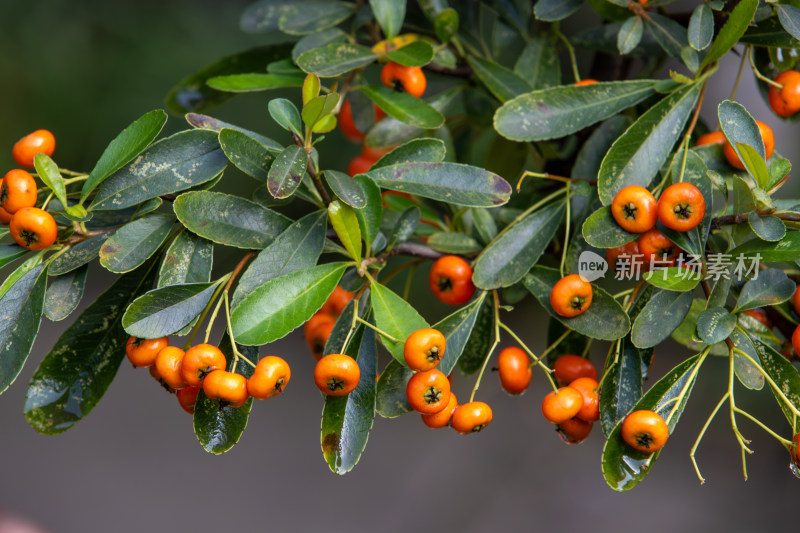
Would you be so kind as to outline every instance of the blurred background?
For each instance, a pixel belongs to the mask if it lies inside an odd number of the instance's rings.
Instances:
[[[313,363],[299,331],[267,348],[290,361],[294,378],[283,396],[256,404],[241,443],[222,457],[206,454],[194,438],[191,418],[145,372],[123,364],[114,383],[93,413],[67,433],[56,437],[41,436],[28,426],[22,413],[26,383],[41,359],[68,324],[43,321],[30,361],[14,385],[0,398],[0,533],[35,532],[9,526],[9,516],[23,517],[51,533],[168,531],[186,529],[198,532],[257,528],[293,531],[382,531],[594,530],[693,531],[713,527],[730,531],[764,531],[789,526],[800,490],[800,482],[789,471],[789,456],[776,442],[744,419],[739,425],[758,453],[748,458],[749,481],[743,481],[739,449],[723,412],[711,426],[697,456],[707,483],[701,487],[687,456],[695,437],[725,387],[727,361],[707,361],[685,414],[651,475],[631,493],[616,494],[604,483],[599,465],[603,439],[599,428],[580,446],[566,446],[540,414],[540,399],[549,386],[537,372],[529,393],[517,399],[504,395],[494,374],[487,375],[477,397],[493,405],[494,420],[489,430],[465,438],[449,430],[429,431],[414,413],[391,421],[378,418],[359,466],[343,478],[331,473],[322,459],[318,438],[322,400],[311,378]],[[247,0],[100,1],[1,0],[0,13],[0,170],[12,169],[11,146],[21,136],[40,127],[52,130],[57,138],[56,161],[65,168],[88,171],[107,143],[124,127],[147,110],[163,107],[163,97],[174,83],[217,58],[269,41],[270,37],[240,33],[237,22]],[[778,120],[757,96],[753,77],[746,69],[737,99],[776,130],[776,150],[793,160],[800,155],[796,128]],[[212,114],[286,142],[268,118],[265,95],[244,95]],[[512,324],[537,351],[546,347],[544,314],[529,298],[513,312]],[[788,437],[788,426],[768,392],[738,391],[737,401]],[[729,54],[707,95],[704,117],[713,126],[717,102],[728,97],[739,61]],[[414,298],[432,322],[449,312],[440,303],[427,300],[426,271],[419,272]],[[342,169],[359,148],[340,142],[320,151],[328,166]],[[654,372],[659,377],[686,355],[683,347],[667,343],[657,354]],[[83,303],[91,301],[103,287],[104,275],[97,268]],[[472,386],[472,378],[456,377],[455,391],[463,398]],[[166,133],[186,128],[181,117],[170,117]],[[800,187],[790,183],[783,194],[797,197]],[[601,367],[605,346],[591,357]]]

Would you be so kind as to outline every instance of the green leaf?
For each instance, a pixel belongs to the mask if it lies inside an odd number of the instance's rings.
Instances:
[[[64,275],[56,277],[47,288],[44,303],[44,314],[52,321],[59,321],[68,317],[77,307],[83,295],[85,286],[88,268],[87,266],[83,266]]]
[[[283,148],[279,143],[265,136],[258,133],[223,121],[206,115],[195,113],[187,113],[185,116],[187,123],[194,128],[214,131],[219,134],[223,129],[234,130],[247,136],[257,141],[268,149],[274,152],[280,152]],[[231,141],[232,137],[227,140]]]
[[[249,294],[268,281],[288,273],[312,267],[316,264],[324,246],[327,223],[327,211],[320,210],[311,213],[293,223],[289,227],[276,237],[274,241],[258,254],[245,270],[236,287],[231,304],[231,308],[236,308],[241,301]]]
[[[439,12],[434,19],[434,27],[436,35],[440,42],[447,43],[451,41],[453,37],[457,34],[459,26],[459,19],[458,14],[454,8],[446,8]]]
[[[288,227],[291,222],[284,216],[243,198],[226,194],[206,191],[193,191],[179,195],[173,203],[173,208],[179,220],[193,233],[217,243],[229,246],[250,249],[263,249],[272,242],[277,235]]]
[[[105,242],[114,234],[113,230],[89,238],[71,246],[69,250],[55,258],[50,265],[47,273],[52,276],[59,276],[65,274],[82,266],[99,257],[100,250]],[[25,254],[21,253],[20,256]]]
[[[67,206],[66,191],[63,179],[55,162],[50,157],[43,153],[35,154],[34,160],[34,164],[38,176],[53,193],[56,198],[61,202],[62,206]],[[69,206],[65,208],[69,211]]]
[[[514,67],[514,72],[525,80],[535,90],[561,85],[561,70],[557,50],[546,36],[532,36],[519,56]]]
[[[382,195],[380,189],[372,180],[365,176],[357,176],[352,180],[358,184],[361,189],[365,200],[365,204],[362,208],[356,209],[355,214],[358,220],[360,230],[363,238],[369,249],[375,240],[380,231],[380,226],[383,215]]]
[[[785,179],[787,180],[792,167],[791,163],[785,159],[776,159],[769,167],[769,178],[767,183],[765,184],[764,189],[770,191]]]
[[[259,73],[244,73],[242,74],[235,74],[213,77],[207,80],[208,86],[219,91],[236,93],[255,92],[281,88],[296,87],[301,87],[304,78],[297,76],[279,74]]]
[[[562,86],[530,92],[519,96],[503,104],[496,112],[494,118],[494,128],[503,136],[514,141],[538,141],[564,137],[612,116],[642,101],[652,95],[654,83],[651,79],[635,81],[610,82],[579,86]]]
[[[326,181],[336,196],[346,204],[353,208],[360,209],[366,205],[367,200],[362,186],[352,178],[345,173],[333,170],[324,170],[324,176]]]
[[[243,132],[227,128],[221,128],[219,135],[220,145],[226,156],[237,168],[246,174],[262,182],[267,182],[271,165],[277,156],[275,150]]]
[[[399,32],[403,24],[406,10],[406,2],[398,2],[394,0],[369,0],[369,4],[371,8],[375,18],[378,22],[387,40],[393,39]]]
[[[796,260],[800,253],[800,231],[787,231],[786,235],[780,240],[776,242],[766,242],[760,239],[752,239],[733,249],[729,254],[734,258],[739,259],[739,257],[753,259],[760,255],[760,263],[789,262]]]
[[[309,100],[303,107],[301,113],[302,120],[308,127],[312,127],[323,117],[329,114],[335,109],[339,99],[339,93],[330,93],[323,96],[317,96]],[[312,74],[309,76],[316,76]]]
[[[307,321],[323,305],[338,283],[348,264],[340,262],[320,265],[291,272],[272,279],[260,285],[246,296],[232,312],[231,319],[234,335],[238,342],[248,345],[263,345],[283,337]]]
[[[621,25],[617,38],[617,46],[620,53],[624,55],[629,53],[639,45],[643,34],[644,24],[641,18],[637,16],[631,16]]]
[[[429,327],[427,323],[409,303],[386,287],[378,283],[371,283],[372,294],[371,298],[376,324],[379,329],[401,341],[396,343],[380,335],[380,340],[398,362],[404,365],[403,346],[406,338],[417,330]]]
[[[792,298],[796,288],[795,283],[781,270],[774,268],[770,268],[760,271],[756,270],[757,276],[745,283],[740,292],[735,308],[734,313],[765,306],[777,305]]]
[[[700,282],[703,276],[700,273],[689,268],[679,267],[669,267],[652,270],[646,273],[642,276],[647,282],[656,287],[662,289],[679,292],[684,292],[693,290]]]
[[[142,269],[122,276],[81,313],[77,320],[62,334],[52,349],[45,357],[31,379],[27,392],[24,410],[26,418],[33,428],[43,434],[56,434],[65,431],[89,414],[100,400],[114,378],[121,362],[125,356],[125,344],[129,337],[121,327],[121,317],[128,304],[140,294],[149,289],[154,282],[157,270],[155,261],[151,261]]]
[[[328,205],[328,213],[333,227],[342,244],[350,255],[357,263],[361,263],[361,237],[360,228],[354,210],[349,206],[340,202],[339,200],[335,200]]]
[[[707,309],[700,314],[697,320],[697,334],[706,344],[711,345],[725,340],[733,331],[737,324],[737,320],[736,316],[728,312],[725,308],[719,307]]]
[[[124,129],[106,148],[82,187],[80,202],[84,202],[90,193],[108,177],[130,161],[156,139],[167,120],[167,114],[162,110],[153,110],[143,115]]]
[[[800,410],[800,375],[795,367],[785,357],[768,345],[752,340],[758,354],[762,368],[796,409]],[[790,407],[783,402],[773,390],[777,402],[792,427],[796,427],[796,417]]]
[[[480,251],[483,249],[480,243],[470,236],[462,233],[452,232],[438,232],[429,236],[427,243],[433,249],[444,253],[464,255]]]
[[[476,56],[469,57],[469,63],[472,68],[474,73],[488,90],[501,102],[506,102],[522,94],[530,92],[533,88],[526,81],[511,70],[491,61],[486,60]]]
[[[406,395],[406,389],[408,381],[415,372],[397,360],[392,359],[381,373],[377,383],[376,400],[376,411],[382,418],[396,418],[412,410]]]
[[[612,145],[602,162],[598,177],[598,190],[600,198],[604,205],[609,205],[618,191],[629,185],[639,185],[647,188],[667,159],[675,143],[678,139],[699,95],[701,84],[691,84],[668,95],[641,115]]]
[[[444,124],[444,116],[426,101],[404,92],[400,92],[381,86],[361,86],[357,88],[390,116],[402,122],[418,128],[429,129],[438,128]]]
[[[105,180],[96,195],[90,209],[101,210],[118,209],[136,205],[152,198],[185,190],[210,181],[222,172],[227,164],[227,159],[220,148],[217,133],[205,130],[196,129],[177,133],[150,146],[129,164],[123,167]]]
[[[213,258],[213,244],[209,241],[201,238],[184,229],[175,238],[165,252],[159,271],[157,287],[161,288],[170,285],[179,285],[189,283],[201,283],[210,281]]]
[[[721,127],[728,141],[738,154],[741,159],[742,153],[740,149],[740,144],[744,144],[753,147],[761,158],[765,158],[765,152],[763,140],[760,134],[760,131],[755,121],[745,107],[738,103],[726,100],[719,104],[718,109],[718,115]],[[743,163],[747,163],[746,159],[742,159]]]
[[[292,61],[296,62],[300,55],[309,50],[322,47],[328,44],[334,43],[345,42],[347,34],[338,28],[330,28],[325,30],[307,35],[298,41],[292,50]]]
[[[376,405],[376,381],[377,345],[374,330],[361,325],[355,331],[345,353],[355,359],[360,369],[359,383],[353,391],[345,396],[326,396],[323,410],[321,426],[321,445],[324,457],[332,472],[342,475],[350,471],[357,463],[366,446],[369,434],[374,421]]]
[[[188,76],[172,88],[166,99],[166,104],[169,111],[176,114],[182,114],[193,111],[198,112],[209,109],[223,103],[233,97],[235,93],[221,92],[207,86],[206,81],[211,78],[224,75],[261,71],[268,63],[288,57],[291,51],[292,43],[271,45],[254,48],[244,52],[225,57]]]
[[[723,57],[739,40],[747,29],[755,14],[758,7],[758,0],[741,0],[731,12],[726,22],[718,33],[702,62],[699,69],[701,69]]]
[[[545,21],[556,21],[564,19],[579,9],[583,4],[585,0],[538,0],[534,8],[534,14],[537,19]]]
[[[642,372],[642,358],[640,350],[633,346],[630,339],[626,337],[620,343],[618,351],[619,355],[617,361],[612,363],[608,370],[599,394],[600,423],[605,436],[609,436],[616,424],[627,415],[642,396],[643,377]]]
[[[302,130],[302,126],[300,113],[292,102],[285,98],[271,99],[268,105],[268,110],[274,121],[283,128],[294,133],[296,135],[301,138],[303,137]]]
[[[783,27],[779,17],[774,16],[758,22],[758,24],[749,26],[746,32],[739,40],[740,43],[762,47],[785,48],[789,49],[800,47],[800,40],[790,35]]]
[[[714,35],[714,20],[713,11],[705,4],[701,4],[693,10],[689,23],[688,30],[688,42],[695,50],[700,51],[708,47],[712,40]]]
[[[195,404],[193,420],[194,431],[200,443],[207,452],[217,455],[224,453],[229,450],[238,442],[246,427],[253,402],[252,397],[241,407],[220,407],[218,403],[207,398],[205,394],[201,389]],[[234,362],[233,351],[230,337],[226,331],[219,345],[228,362],[227,369],[248,377],[252,374],[252,368],[241,359],[236,366]],[[237,344],[237,350],[252,361],[258,360],[258,349]]]
[[[432,326],[443,334],[446,340],[446,346],[445,353],[440,363],[437,367],[440,371],[447,375],[451,373],[459,361],[467,346],[486,298],[487,293],[483,292],[474,300]]]
[[[462,373],[469,375],[473,374],[479,370],[488,356],[494,335],[494,312],[493,305],[489,302],[485,301],[479,308],[475,323],[469,338],[461,356],[458,360],[458,366]]]
[[[682,59],[683,50],[686,49],[695,56],[694,51],[688,45],[686,28],[679,23],[668,17],[660,15],[657,13],[649,13],[646,26],[648,31],[663,49],[666,52],[671,56],[677,59]]]
[[[748,171],[753,177],[760,187],[764,187],[769,181],[769,174],[765,160],[758,153],[755,148],[748,145],[739,143],[737,147],[741,160]]]
[[[446,151],[445,145],[443,141],[439,139],[429,138],[411,140],[395,148],[381,157],[371,168],[373,170],[384,167],[411,162],[440,162],[445,159]]]
[[[563,221],[566,210],[566,203],[560,201],[518,218],[501,232],[483,251],[476,260],[473,266],[474,273],[473,280],[477,287],[488,290],[511,286],[522,279],[541,257]]]
[[[748,216],[748,223],[750,227],[757,236],[764,241],[775,242],[780,241],[786,234],[786,227],[783,221],[777,217],[771,216],[760,217],[756,212],[751,212]]]
[[[290,145],[281,152],[276,158],[269,170],[267,183],[269,192],[276,198],[287,198],[292,196],[302,180],[308,165],[308,154],[302,147],[295,145]]]
[[[99,252],[100,264],[109,271],[117,273],[123,273],[131,271],[140,266],[158,250],[167,238],[174,222],[174,217],[167,215],[149,215],[124,225],[113,235],[104,242]]]
[[[740,382],[746,387],[752,390],[760,390],[764,388],[765,380],[761,367],[752,363],[739,353],[734,353],[734,372]],[[736,347],[751,356],[754,361],[759,361],[759,356],[753,343],[747,335],[741,333],[737,330],[734,330],[730,337]],[[739,315],[741,317],[746,315]]]
[[[24,274],[11,285],[0,298],[0,313],[4,319],[0,325],[0,350],[3,355],[0,359],[0,395],[15,381],[25,363],[39,329],[44,302],[47,277],[43,266],[37,266]]]
[[[505,204],[511,195],[511,187],[502,177],[478,167],[456,163],[442,162],[435,163],[427,162],[409,162],[370,170],[367,174],[377,185],[384,189],[394,190],[463,206],[480,207],[494,207]]]
[[[597,248],[612,248],[621,246],[636,239],[638,234],[628,232],[620,227],[612,215],[610,206],[605,206],[600,208],[590,215],[584,222],[582,226],[582,234],[587,243]]]
[[[4,267],[17,259],[26,255],[30,251],[20,246],[15,244],[5,244],[0,246],[0,268]],[[64,256],[69,252],[65,252]],[[52,269],[52,262],[51,267]]]
[[[219,283],[194,283],[179,285],[171,285],[151,290],[133,301],[124,314],[122,320],[123,327],[127,333],[133,336],[147,339],[164,337],[176,333],[191,323],[203,310],[209,302]]]
[[[534,296],[550,315],[572,330],[592,338],[604,340],[616,340],[626,335],[630,329],[630,320],[620,304],[609,294],[597,286],[593,286],[593,295],[591,305],[580,315],[570,318],[565,318],[554,312],[550,304],[550,294],[554,285],[561,277],[558,270],[536,265],[524,279],[524,285]]]
[[[432,60],[434,53],[433,47],[428,42],[421,40],[416,40],[400,48],[389,51],[386,57],[393,62],[406,66],[414,67],[427,65]]]
[[[650,388],[631,410],[652,410],[657,413],[666,421],[671,433],[679,420],[695,382],[698,359],[697,355],[686,360],[674,368]],[[660,450],[654,453],[644,453],[633,450],[621,438],[621,422],[615,426],[604,447],[602,465],[605,480],[613,490],[626,491],[636,486],[652,469],[653,464],[660,454]]]
[[[678,292],[666,290],[660,290],[650,299],[634,321],[631,331],[631,338],[634,345],[639,348],[648,348],[658,345],[672,333],[681,324],[691,308],[693,298],[691,292]]]
[[[623,115],[619,115],[609,119],[597,126],[582,146],[576,157],[572,170],[572,177],[589,180],[596,180],[603,158],[615,140],[630,126],[631,122],[629,118]]]
[[[305,52],[297,58],[297,64],[304,72],[316,74],[321,77],[335,77],[366,65],[378,58],[369,48],[359,45],[346,42],[341,43],[335,42]]]
[[[414,205],[406,209],[399,215],[394,224],[387,245],[387,249],[390,249],[399,243],[404,242],[411,238],[415,231],[420,221],[420,209]]]
[[[346,2],[298,2],[283,8],[278,19],[278,24],[281,31],[291,35],[301,35],[310,34],[333,27],[351,16],[354,11],[354,5]]]

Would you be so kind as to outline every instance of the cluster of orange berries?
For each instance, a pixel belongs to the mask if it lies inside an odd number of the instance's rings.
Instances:
[[[31,250],[41,250],[54,244],[57,238],[57,225],[51,214],[44,210],[36,207],[37,199],[37,185],[32,175],[24,169],[12,169],[0,181],[0,222],[8,225],[12,237],[17,244]],[[28,168],[34,168],[34,157],[41,152],[51,157],[55,149],[55,139],[52,133],[42,129],[26,135],[15,144],[12,150],[12,156],[19,165]]]
[[[723,151],[727,161],[732,166],[743,171],[745,167],[732,146],[721,131],[716,131],[700,136],[695,144],[697,146],[712,144],[724,144]],[[766,124],[761,121],[756,120],[760,135],[764,144],[765,150],[765,159],[769,159],[774,152],[775,140],[774,134],[771,128]]]
[[[209,399],[217,402],[220,407],[240,407],[251,397],[258,399],[266,399],[280,394],[288,383],[292,374],[286,361],[276,356],[267,356],[258,361],[251,376],[247,378],[238,373],[225,370],[227,364],[226,357],[218,347],[205,343],[196,345],[185,351],[169,344],[168,338],[144,339],[130,337],[126,345],[126,356],[135,367],[149,367],[151,376],[169,391],[174,392],[182,408],[192,415],[197,397],[201,388]]]

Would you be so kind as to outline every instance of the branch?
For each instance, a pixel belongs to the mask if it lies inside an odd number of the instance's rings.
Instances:
[[[711,224],[711,229],[715,229],[725,225],[730,225],[741,224],[747,222],[750,212],[742,213],[722,216],[712,219]],[[792,213],[773,213],[769,210],[765,209],[755,210],[755,213],[760,216],[774,216],[782,220],[791,221],[800,221],[800,215]]]

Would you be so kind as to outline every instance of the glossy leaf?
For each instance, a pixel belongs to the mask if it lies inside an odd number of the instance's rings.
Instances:
[[[760,366],[755,365],[749,361],[739,353],[734,353],[734,372],[739,381],[746,387],[752,390],[759,390],[763,389],[765,383],[765,379]],[[734,330],[730,337],[736,347],[749,355],[754,361],[759,362],[759,356],[753,343],[748,336],[741,333],[737,330]],[[748,315],[740,315],[740,317]]]
[[[411,140],[395,148],[383,156],[371,166],[372,170],[384,167],[411,162],[439,162],[444,161],[446,153],[445,143],[440,139],[428,138]]]
[[[406,389],[408,381],[415,372],[395,359],[392,359],[381,373],[377,383],[376,406],[376,411],[382,418],[396,418],[412,410],[406,395]]]
[[[631,16],[621,25],[617,38],[617,46],[620,54],[629,54],[640,42],[643,34],[644,24],[641,18],[637,16]]]
[[[137,268],[158,251],[168,236],[174,222],[174,217],[167,215],[156,215],[145,216],[121,227],[109,238],[105,241],[99,251],[100,263],[103,267],[112,272],[121,273],[128,272]]]
[[[760,263],[789,262],[794,261],[800,254],[800,231],[788,231],[782,239],[776,242],[768,242],[758,239],[752,239],[731,250],[729,253],[732,257],[738,260],[741,255],[744,258],[751,258],[760,257]]]
[[[791,403],[795,409],[800,410],[800,375],[797,370],[785,357],[768,345],[755,341],[753,343],[757,352],[763,369],[766,373],[778,387],[783,394]],[[776,400],[791,426],[796,425],[796,418],[793,412],[776,393]]]
[[[511,187],[502,177],[481,168],[463,164],[444,162],[435,163],[423,162],[412,162],[388,166],[368,171],[367,176],[383,189],[394,190],[463,206],[482,207],[493,207],[505,204],[511,195]]]
[[[758,6],[758,0],[741,0],[731,12],[726,22],[718,33],[702,62],[700,66],[701,69],[724,56],[738,41],[740,37],[744,34],[755,14]]]
[[[67,206],[66,191],[63,178],[56,164],[50,157],[43,153],[39,153],[34,156],[34,165],[38,176],[43,182],[53,193],[56,199],[60,201],[63,206]],[[68,214],[71,207],[64,207]],[[84,209],[83,215],[86,214]]]
[[[797,285],[781,270],[774,268],[768,268],[760,271],[756,270],[757,276],[750,280],[742,287],[734,312],[738,312],[765,306],[777,305],[792,298]]]
[[[79,242],[71,246],[69,250],[55,258],[51,263],[48,270],[48,274],[52,276],[57,276],[62,275],[78,268],[99,257],[100,250],[105,242],[113,235],[114,231],[108,231]]]
[[[691,292],[678,292],[666,290],[660,290],[649,301],[642,310],[634,322],[631,331],[631,338],[634,345],[639,348],[648,348],[658,345],[665,339],[681,324],[691,308],[693,298]]]
[[[0,268],[1,268],[21,257],[25,256],[30,251],[16,244],[6,244],[4,245],[0,245]]]
[[[321,77],[334,77],[364,66],[374,61],[378,57],[370,49],[363,46],[346,42],[341,43],[335,42],[319,48],[313,49],[303,53],[297,59],[297,65],[304,71],[308,73],[314,73]]]
[[[638,234],[631,233],[621,228],[612,215],[610,206],[605,206],[600,208],[590,215],[584,222],[582,226],[582,234],[587,243],[597,248],[612,248],[621,246],[638,238]]]
[[[193,191],[178,196],[173,203],[173,208],[179,220],[193,233],[217,243],[247,249],[262,249],[271,243],[277,235],[288,227],[291,221],[284,216],[243,198],[226,194],[206,191]]]
[[[675,367],[656,383],[647,392],[636,404],[632,410],[652,410],[664,418],[667,423],[671,433],[679,420],[696,379],[696,366],[698,362],[698,356],[693,356]],[[611,433],[604,447],[602,465],[605,480],[613,490],[626,491],[636,486],[652,469],[653,464],[660,455],[660,451],[653,453],[638,452],[627,446],[621,436],[621,423],[618,423]]]
[[[302,147],[295,145],[291,145],[284,149],[276,158],[269,170],[267,183],[269,191],[275,198],[287,198],[291,196],[297,188],[302,180],[308,165],[308,154]]]
[[[300,55],[307,51],[325,46],[327,44],[343,42],[346,40],[346,35],[340,28],[330,28],[325,30],[307,35],[298,41],[292,50],[292,61],[296,62]]]
[[[416,330],[429,327],[427,323],[409,303],[386,287],[378,283],[371,283],[372,294],[371,298],[376,325],[380,329],[401,342],[397,343],[381,335],[380,340],[398,362],[405,364],[403,353],[403,346],[406,338]]]
[[[206,115],[195,113],[187,113],[185,116],[187,123],[194,128],[199,129],[214,131],[219,134],[224,129],[236,131],[245,135],[263,145],[268,149],[277,152],[282,151],[282,146],[272,139],[258,133],[226,122]],[[231,136],[226,140],[230,141],[234,138]]]
[[[140,294],[149,289],[154,284],[157,269],[155,261],[151,261],[142,269],[122,276],[81,313],[77,320],[63,333],[49,353],[44,358],[31,379],[27,392],[24,410],[26,418],[33,428],[43,434],[56,434],[65,431],[89,414],[100,400],[114,378],[121,362],[125,357],[125,343],[129,337],[122,328],[121,317],[128,304]]]
[[[687,35],[689,44],[696,50],[700,51],[705,49],[710,45],[714,35],[714,20],[713,11],[705,4],[701,4],[693,10],[689,23]]]
[[[583,86],[562,86],[530,92],[519,96],[503,104],[495,113],[494,126],[498,133],[509,139],[519,141],[537,141],[565,137],[595,123],[606,119],[640,102],[652,95],[654,82],[650,80],[629,81],[600,83]]]
[[[217,455],[224,453],[229,450],[239,441],[247,424],[253,401],[252,397],[241,407],[220,407],[218,403],[207,398],[205,393],[201,390],[195,403],[193,421],[194,430],[199,442],[207,452]],[[228,362],[227,369],[248,377],[252,374],[252,368],[242,360],[235,366],[231,340],[226,332],[219,345]],[[248,346],[242,346],[237,343],[237,350],[252,361],[258,360],[258,349]]]
[[[227,159],[219,146],[218,136],[215,132],[199,129],[180,132],[152,145],[130,162],[105,180],[97,193],[90,209],[100,210],[117,209],[136,205],[152,198],[188,189],[209,181],[222,172],[227,164]]]
[[[234,335],[238,342],[248,345],[263,345],[283,337],[307,321],[325,302],[338,283],[346,267],[346,263],[329,263],[287,273],[263,283],[247,295],[232,312],[231,319]]]
[[[411,238],[415,231],[420,221],[420,209],[416,206],[410,206],[401,213],[394,224],[388,241],[387,248],[390,249],[399,243],[404,242]]]
[[[363,93],[388,115],[402,122],[418,128],[431,129],[438,128],[444,124],[444,116],[426,101],[404,92],[398,92],[382,86],[362,86],[358,88]]]
[[[473,266],[474,273],[473,280],[476,286],[488,290],[510,286],[522,279],[541,257],[563,221],[566,210],[566,204],[560,201],[519,218],[500,233],[483,251],[478,257]]]
[[[175,238],[165,252],[159,271],[157,287],[164,287],[170,285],[179,285],[189,283],[201,283],[210,281],[213,258],[213,244],[209,241],[199,237],[188,231],[183,230]]]
[[[297,76],[266,73],[242,73],[213,77],[207,80],[208,86],[218,91],[236,93],[255,92],[281,88],[296,87],[301,87],[304,78]]]
[[[600,198],[604,205],[609,205],[618,191],[629,185],[639,185],[647,188],[667,159],[675,143],[678,139],[699,95],[700,84],[692,84],[668,95],[640,116],[626,132],[615,141],[603,160],[598,177],[598,190]]]
[[[240,170],[246,174],[262,182],[267,182],[270,168],[278,153],[271,147],[263,144],[258,140],[243,132],[227,128],[222,128],[219,133],[220,144],[227,158]]]
[[[268,110],[272,119],[283,128],[302,138],[302,126],[300,113],[292,102],[285,98],[271,99],[268,105]]]
[[[764,241],[775,242],[780,241],[786,234],[786,227],[784,223],[780,218],[772,216],[766,216],[760,217],[756,212],[751,212],[748,216],[748,223],[750,227],[757,236]]]
[[[488,294],[484,292],[472,301],[432,326],[443,334],[446,340],[446,347],[445,352],[437,368],[447,375],[451,373],[460,359],[470,339],[482,307]]]
[[[24,365],[39,329],[44,302],[47,279],[44,267],[40,265],[29,270],[13,283],[0,298],[0,314],[3,318],[0,328],[0,349],[3,355],[0,359],[0,395],[15,381]]]
[[[604,340],[616,340],[626,335],[630,329],[630,320],[620,304],[610,295],[602,289],[596,286],[592,286],[593,292],[592,303],[582,314],[571,318],[565,318],[555,313],[550,304],[550,294],[555,283],[561,278],[558,270],[536,265],[524,279],[524,285],[534,296],[549,314],[574,331],[592,338]]]
[[[235,308],[245,296],[271,279],[279,277],[290,272],[312,267],[316,264],[319,257],[322,252],[325,240],[327,215],[326,211],[320,210],[309,214],[292,224],[275,238],[273,242],[258,254],[248,266],[240,278],[233,295],[230,307]]]
[[[646,26],[649,33],[667,54],[677,59],[683,59],[684,50],[693,56],[696,56],[695,51],[688,46],[686,28],[679,23],[670,18],[656,13],[648,14],[648,20]],[[692,71],[696,70],[697,59],[693,59],[692,63],[683,60]]]
[[[514,68],[514,72],[527,81],[534,90],[543,89],[559,85],[561,81],[560,65],[557,51],[547,37],[539,36],[533,36],[527,44],[517,59]]]
[[[353,208],[359,209],[364,207],[367,201],[362,186],[352,178],[345,173],[333,170],[325,170],[324,175],[326,181],[336,196],[343,202]]]
[[[534,8],[534,14],[537,19],[545,21],[556,21],[564,19],[579,9],[583,4],[585,0],[538,0]]]
[[[466,375],[471,375],[478,371],[489,354],[490,347],[494,339],[494,314],[493,305],[489,302],[485,301],[478,309],[478,314],[470,336],[457,363],[460,370]]]
[[[369,4],[375,17],[387,39],[391,40],[398,34],[403,24],[406,8],[406,3],[392,0],[369,0]]]
[[[472,237],[463,233],[449,232],[440,232],[432,234],[428,237],[427,244],[433,249],[444,253],[464,255],[481,251],[483,248],[479,242]]]
[[[328,205],[328,213],[333,227],[342,244],[350,255],[357,263],[361,263],[361,234],[357,219],[354,210],[347,205],[342,203],[338,200],[335,200]]]
[[[190,283],[179,285],[171,285],[154,289],[134,300],[128,308],[122,318],[122,326],[128,334],[136,337],[150,339],[163,337],[176,333],[191,323],[203,310],[210,300],[219,283]]]
[[[526,81],[511,70],[500,65],[477,56],[469,57],[469,63],[472,68],[474,73],[489,91],[501,102],[506,102],[522,94],[530,92],[532,88]]]
[[[709,345],[724,341],[733,331],[737,323],[736,316],[730,313],[722,307],[708,308],[700,314],[697,320],[697,334],[705,343]]]
[[[428,42],[421,40],[416,40],[400,48],[389,51],[386,57],[390,60],[401,65],[414,67],[427,65],[432,59],[434,55],[433,47]]]
[[[352,180],[358,184],[362,191],[365,202],[363,207],[355,210],[355,214],[358,220],[360,230],[363,238],[369,249],[380,231],[380,225],[383,215],[383,209],[381,192],[379,187],[371,180],[365,176],[357,176]]]
[[[631,343],[630,338],[625,337],[620,343],[617,360],[610,365],[600,390],[599,399],[600,421],[603,434],[608,437],[617,423],[627,415],[642,396],[642,359],[640,350]]]
[[[662,289],[679,292],[691,291],[700,283],[702,276],[699,272],[683,267],[669,267],[652,270],[646,273],[642,276],[647,282],[656,287]]]
[[[87,266],[83,266],[68,273],[57,277],[53,280],[47,288],[44,303],[44,312],[48,319],[52,321],[59,321],[68,317],[77,307],[80,302],[84,292],[88,268]]]
[[[748,44],[763,47],[786,48],[795,48],[800,46],[800,41],[788,33],[783,27],[778,16],[774,16],[760,21],[754,25],[749,26],[747,30],[739,41],[742,44]]]

